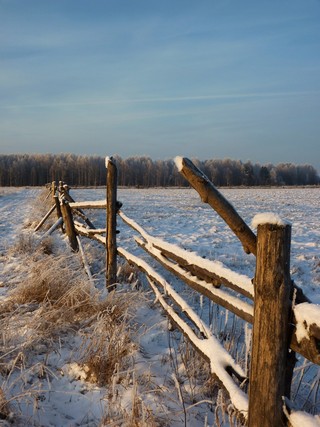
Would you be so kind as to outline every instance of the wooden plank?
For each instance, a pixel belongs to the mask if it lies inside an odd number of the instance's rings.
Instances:
[[[52,225],[52,226],[45,234],[45,236],[51,235],[57,228],[62,227],[63,222],[63,218],[61,216],[56,222],[56,223]]]
[[[219,287],[223,285],[239,293],[248,298],[253,299],[253,293],[248,292],[244,289],[239,286],[226,278],[218,275],[208,270],[197,265],[188,263],[188,261],[174,253],[166,248],[164,248],[157,244],[152,245],[161,251],[162,254],[178,263],[181,266],[192,274],[209,283],[212,283],[215,287]]]
[[[320,366],[320,338],[317,333],[313,333],[316,331],[311,327],[309,333],[310,339],[304,338],[298,341],[295,331],[293,332],[290,345],[290,348],[294,351],[300,354],[310,361]],[[317,326],[315,330],[319,331],[319,326]]]
[[[158,238],[155,238],[149,234],[139,225],[133,220],[128,217],[122,212],[120,210],[119,215],[125,223],[140,234],[147,242],[149,244],[161,251],[163,255],[170,259],[172,259],[188,271],[200,278],[217,287],[222,284],[251,299],[253,298],[253,285],[241,287],[240,283],[235,283],[223,276],[207,270],[197,265],[191,264],[188,260],[190,253],[169,243],[165,242]],[[193,259],[199,256],[194,253],[193,254]],[[233,273],[230,269],[229,273]],[[229,269],[225,268],[223,269],[227,270]]]
[[[35,228],[34,230],[35,232],[39,230],[45,222],[50,216],[52,214],[56,207],[55,203],[50,209],[39,223]]]
[[[248,427],[270,427],[286,425],[286,421],[283,411],[283,403],[282,399],[286,391],[286,363],[288,354],[289,338],[289,320],[291,308],[291,300],[290,253],[291,225],[262,224],[258,226],[257,261],[255,279],[255,293],[252,353],[249,385],[249,410]]]
[[[77,240],[79,247],[81,257],[83,265],[88,276],[90,282],[93,287],[95,286],[93,277],[91,272],[90,267],[87,261],[82,244],[79,236],[77,234]]]
[[[70,207],[73,209],[106,209],[106,200],[103,200],[99,201],[90,201],[74,202],[70,202]]]
[[[97,233],[92,234],[88,232],[90,230],[83,226],[76,223],[74,223],[75,227],[76,233],[80,235],[97,241],[105,246],[106,246],[106,237],[101,235]]]
[[[218,213],[231,229],[241,242],[246,253],[251,253],[256,255],[256,236],[234,208],[217,189],[211,181],[187,158],[182,158],[182,168],[180,172],[187,180],[190,184],[199,194],[203,202],[208,204]]]
[[[137,239],[137,243],[147,252],[169,271],[174,274],[193,289],[204,295],[217,304],[236,314],[237,316],[250,323],[253,323],[253,310],[252,306],[236,297],[231,295],[224,291],[216,288],[198,280],[190,275],[188,276],[182,268],[166,259],[162,258],[160,252],[157,254],[149,249],[148,245]]]
[[[234,404],[235,408],[239,411],[239,415],[243,421],[248,409],[248,402],[246,394],[240,388],[238,384],[234,381],[233,376],[241,382],[245,379],[243,371],[239,367],[217,339],[213,335],[210,330],[206,326],[206,333],[199,338],[192,329],[165,300],[163,296],[153,282],[155,282],[163,288],[170,298],[172,297],[172,290],[170,285],[144,261],[122,248],[118,248],[119,255],[123,257],[130,263],[134,264],[145,273],[152,288],[156,295],[156,300],[160,303],[173,324],[177,326],[188,339],[195,349],[203,358],[209,362],[212,374],[217,381],[226,389],[230,396],[231,400]],[[198,317],[195,312],[192,316],[190,312],[188,318]],[[186,307],[182,304],[177,304],[185,311]],[[194,324],[203,323],[199,317],[198,322],[193,321]],[[192,312],[191,306],[187,309]],[[219,354],[218,358],[213,356]],[[201,329],[205,327],[203,324]]]
[[[91,236],[89,235],[100,234],[104,234],[106,233],[106,229],[104,228],[100,228],[102,229],[87,229],[88,235]]]

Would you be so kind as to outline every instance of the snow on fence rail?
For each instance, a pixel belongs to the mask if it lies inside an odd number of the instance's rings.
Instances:
[[[79,235],[96,240],[106,246],[106,283],[109,291],[116,288],[117,254],[144,272],[159,302],[171,320],[189,340],[196,350],[209,362],[212,373],[229,393],[232,403],[247,421],[248,427],[270,427],[276,425],[294,425],[294,418],[291,419],[289,401],[292,376],[296,361],[295,351],[314,363],[320,365],[320,306],[311,303],[293,283],[290,276],[290,255],[291,225],[283,221],[276,215],[256,215],[257,237],[234,209],[209,180],[188,158],[176,158],[176,165],[182,174],[201,196],[202,201],[209,204],[226,222],[241,242],[246,253],[253,253],[256,257],[256,272],[253,280],[224,266],[220,262],[208,260],[150,235],[135,221],[131,219],[120,210],[122,204],[117,201],[117,168],[113,158],[106,158],[107,182],[106,200],[98,201],[76,202],[70,196],[67,185],[52,183],[51,190],[55,204],[34,230],[39,229],[49,216],[56,210],[57,221],[46,234],[60,228],[67,234],[72,249],[83,253]],[[134,241],[169,271],[174,274],[190,287],[253,325],[252,352],[248,395],[240,388],[246,376],[241,368],[232,358],[190,306],[157,271],[143,260],[117,245],[116,219],[117,215],[130,227],[140,234]],[[106,209],[106,229],[97,229],[82,210],[88,208]],[[242,296],[230,294],[229,289]],[[287,407],[282,403],[285,396]],[[179,313],[187,317],[188,323]],[[167,302],[169,297],[173,306]]]

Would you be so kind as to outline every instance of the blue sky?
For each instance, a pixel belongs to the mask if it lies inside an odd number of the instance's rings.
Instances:
[[[320,171],[320,0],[160,0],[0,0],[0,153],[53,153],[70,152],[78,154],[107,155],[117,154],[124,158],[134,155],[148,155],[154,159],[166,159],[179,155],[202,159],[227,157],[263,163],[272,162],[311,163]]]

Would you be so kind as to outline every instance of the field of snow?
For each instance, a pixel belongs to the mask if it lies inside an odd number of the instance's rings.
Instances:
[[[217,412],[223,405],[223,399],[220,393],[214,395],[219,405],[211,405],[209,396],[199,391],[199,384],[177,378],[180,368],[181,359],[177,356],[180,338],[174,332],[168,333],[168,323],[159,310],[149,302],[141,305],[134,319],[140,331],[139,342],[140,349],[135,356],[134,368],[128,378],[127,384],[117,388],[123,406],[130,406],[134,390],[141,389],[140,396],[146,408],[145,417],[150,410],[155,416],[157,425],[179,426],[186,425],[195,427],[217,425]],[[197,193],[191,189],[118,189],[118,198],[123,204],[122,211],[152,235],[186,249],[197,252],[201,257],[218,261],[235,271],[253,278],[255,265],[255,256],[245,254],[240,243],[225,224],[209,206],[202,203]],[[15,401],[14,395],[21,392],[21,373],[13,372],[9,381],[2,374],[2,389],[8,393],[7,399],[12,399],[15,411],[18,407],[21,414],[19,425],[54,426],[102,426],[101,421],[110,402],[106,397],[109,390],[84,382],[79,366],[71,363],[78,339],[74,337],[59,344],[61,350],[45,353],[47,372],[45,380],[37,379],[37,387],[42,390],[35,403],[30,394]],[[273,212],[292,224],[291,269],[293,279],[314,303],[320,304],[320,220],[319,216],[320,188],[278,189],[223,189],[222,192],[249,225],[256,213]],[[22,232],[22,225],[32,217],[32,203],[40,189],[0,189],[0,290],[1,300],[5,301],[8,290],[28,274],[27,259],[9,251]],[[170,275],[165,275],[167,280],[177,286],[178,291],[190,298],[190,304],[202,315],[205,322],[217,321],[222,326],[231,320],[225,312],[214,311],[200,298],[180,287]],[[95,278],[97,288],[103,289],[104,265],[103,254],[97,246],[82,240]],[[319,369],[307,366],[305,378],[300,377],[300,390],[317,400],[320,377]],[[133,232],[118,218],[118,245],[144,258],[148,257],[132,241]],[[72,189],[71,194],[76,201],[105,199],[105,189]],[[87,211],[88,216],[97,227],[105,227],[105,214],[103,210]],[[143,372],[149,375],[148,387],[140,382],[135,383],[134,378]],[[319,402],[303,403],[310,412],[319,413]],[[36,374],[30,370],[22,382],[34,384]],[[58,231],[53,237],[56,244],[67,250]],[[219,414],[221,425],[228,426],[228,419]],[[248,331],[238,337],[246,341]],[[0,421],[0,425],[10,425],[8,420]],[[44,363],[39,355],[34,363]],[[106,425],[122,425],[115,421]],[[304,402],[302,395],[296,403]],[[150,301],[154,297],[147,291]],[[297,374],[303,369],[299,365]]]
[[[191,189],[119,189],[117,199],[123,203],[122,211],[136,222],[152,235],[163,239],[189,250],[195,251],[201,256],[221,261],[227,266],[237,271],[253,277],[255,262],[255,258],[251,255],[246,255],[243,251],[240,243],[220,217],[206,204],[202,203],[197,193]],[[224,189],[220,191],[233,205],[249,226],[257,213],[271,212],[276,213],[283,219],[289,221],[292,225],[291,264],[292,278],[315,303],[320,303],[320,231],[319,222],[320,188],[309,188],[293,189],[287,188],[273,189],[256,188],[252,189]],[[75,200],[93,200],[105,198],[104,190],[72,190]],[[126,247],[129,239],[127,227],[122,225],[122,221],[118,219],[118,227],[120,231],[119,240],[120,245]],[[99,211],[99,225],[103,226],[105,219],[103,214]]]

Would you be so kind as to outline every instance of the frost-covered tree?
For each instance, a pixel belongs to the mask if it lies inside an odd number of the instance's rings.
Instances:
[[[97,156],[81,156],[73,154],[15,154],[13,155],[0,155],[0,186],[40,186],[49,182],[62,180],[73,186],[94,186],[105,185],[106,181],[105,161],[103,157]],[[295,165],[291,163],[282,163],[278,165],[266,164],[268,165],[253,164],[249,161],[243,163],[239,160],[225,159],[211,159],[202,161],[193,159],[197,167],[203,171],[216,186],[289,185],[315,185],[320,184],[320,180],[314,167],[310,165]],[[155,161],[146,156],[135,156],[124,159],[118,155],[114,156],[118,166],[118,183],[122,186],[147,187],[160,186],[187,186],[188,184],[176,168],[172,159]]]

